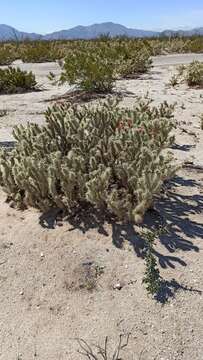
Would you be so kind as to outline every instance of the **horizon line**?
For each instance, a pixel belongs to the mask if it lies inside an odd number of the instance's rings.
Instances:
[[[119,23],[111,21],[106,21],[102,22],[97,22],[86,25],[79,24],[77,25],[65,28],[60,28],[52,31],[46,32],[41,32],[23,30],[19,29],[17,26],[9,25],[4,23],[0,23],[0,27],[2,25],[11,27],[16,30],[22,32],[31,33],[29,34],[34,33],[40,35],[45,36],[52,33],[56,32],[65,31],[73,29],[77,27],[87,27],[95,25],[108,24],[120,25],[125,27],[128,29],[138,30],[145,31],[159,32],[168,31],[188,31],[196,29],[202,28],[203,26],[181,26],[177,28],[170,27],[164,28],[154,28],[148,29],[140,27],[135,27],[128,25],[124,25],[121,23]]]

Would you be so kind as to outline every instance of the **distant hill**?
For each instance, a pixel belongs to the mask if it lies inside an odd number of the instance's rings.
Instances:
[[[178,31],[170,30],[166,30],[160,33],[160,35],[169,37],[172,36],[178,35],[179,36],[190,36],[199,35],[203,36],[203,27],[199,27],[201,28],[197,28],[190,30],[176,30]]]
[[[42,36],[43,35],[32,33],[21,32],[14,28],[10,26],[4,24],[0,24],[0,41],[7,41],[14,40],[18,41],[27,39],[32,40],[40,39]]]
[[[41,39],[46,40],[52,40],[75,39],[91,39],[99,37],[103,34],[107,34],[112,37],[119,36],[124,36],[136,38],[157,37],[162,36],[173,36],[177,35],[184,36],[199,35],[203,35],[203,27],[185,31],[181,30],[176,31],[172,30],[166,30],[162,32],[151,31],[143,30],[128,28],[122,25],[109,22],[105,22],[107,23],[96,24],[88,26],[77,26],[71,29],[54,32],[50,34],[45,35],[41,35],[36,33],[30,33],[22,32],[10,26],[4,24],[0,25],[0,41],[11,41],[9,40],[17,41],[26,40],[24,39],[33,40]]]
[[[75,39],[79,38],[86,39],[98,38],[102,34],[107,34],[112,37],[118,36],[139,37],[143,38],[144,37],[158,36],[159,34],[158,32],[141,30],[133,29],[128,28],[122,25],[109,22],[107,23],[96,24],[89,26],[78,26],[68,30],[64,30],[52,33],[44,36],[43,38],[47,40],[56,39],[54,40],[63,39]]]

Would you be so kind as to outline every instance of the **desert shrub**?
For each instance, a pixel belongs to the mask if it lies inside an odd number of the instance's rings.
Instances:
[[[195,37],[192,37],[187,43],[185,48],[187,52],[199,53],[203,52],[203,36],[199,36]]]
[[[194,61],[188,65],[180,65],[177,69],[177,74],[174,74],[170,80],[169,84],[172,86],[176,86],[180,83],[184,83],[185,82],[190,86],[203,86],[203,63],[202,63],[198,61]]]
[[[9,67],[5,69],[0,69],[0,94],[7,94],[20,93],[28,91],[35,90],[36,88],[36,82],[34,74],[32,72],[28,72],[20,70],[20,68],[15,68]]]
[[[14,54],[14,50],[13,52],[12,49],[8,47],[1,45],[0,48],[0,65],[10,65],[16,58]]]
[[[106,209],[116,215],[119,219],[130,220],[140,223],[147,209],[151,207],[155,196],[159,194],[164,181],[174,173],[174,167],[171,163],[171,156],[164,155],[162,151],[173,142],[170,132],[174,123],[171,119],[173,110],[167,103],[162,104],[159,108],[151,107],[149,101],[140,101],[132,110],[119,108],[117,101],[108,98],[108,101],[94,106],[55,105],[52,109],[48,109],[46,113],[46,125],[41,127],[36,124],[15,127],[13,135],[17,142],[15,149],[11,153],[3,152],[0,159],[0,183],[8,196],[21,206],[34,206],[44,211],[56,206],[70,211],[76,207],[88,203],[100,209]]]
[[[94,49],[85,48],[84,50],[79,48],[73,52],[70,52],[66,58],[63,67],[63,71],[61,77],[61,82],[63,83],[67,81],[70,85],[76,84],[83,90],[92,92],[96,92],[107,93],[112,91],[114,85],[115,75],[115,68],[116,54],[112,49],[105,45],[101,46],[103,45],[95,47]]]
[[[170,86],[175,87],[179,84],[179,75],[175,74],[173,75],[172,76],[170,80],[169,83]]]
[[[133,42],[126,41],[125,43],[120,44],[120,45],[117,50],[118,55],[117,58],[117,72],[120,76],[125,78],[129,77],[133,77],[142,73],[146,73],[149,69],[151,67],[152,61],[150,56],[151,56],[149,49],[148,49],[143,43],[141,47],[139,43],[137,44]]]
[[[191,86],[199,86],[203,85],[203,63],[202,63],[198,61],[195,61],[190,64],[190,65],[186,67],[185,72],[185,79],[188,85]]]
[[[53,42],[48,42],[38,41],[36,42],[29,42],[22,44],[22,45],[19,52],[19,56],[22,60],[23,62],[32,63],[50,62],[55,61],[59,59],[63,56],[63,52],[61,48],[61,51],[58,46]]]
[[[61,82],[67,82],[71,85],[75,84],[85,91],[90,91],[104,93],[112,91],[116,78],[134,76],[140,73],[143,73],[147,71],[151,65],[150,53],[146,47],[142,47],[141,44],[126,40],[109,40],[107,39],[104,41],[100,39],[94,42],[84,42],[78,43],[76,48],[69,51],[64,63],[61,78]]]
[[[185,37],[177,36],[171,37],[163,36],[159,38],[147,39],[150,49],[151,47],[151,55],[155,55],[154,56],[163,54],[180,53],[190,53],[188,52],[201,53],[203,50],[203,36],[199,36]]]

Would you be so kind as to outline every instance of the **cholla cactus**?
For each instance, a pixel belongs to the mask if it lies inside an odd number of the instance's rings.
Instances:
[[[25,127],[21,126],[14,128],[14,136],[17,141],[16,148],[9,153],[3,152],[0,158],[0,182],[4,190],[13,200],[26,206],[33,206],[45,210],[53,206],[71,211],[72,207],[80,203],[88,202],[100,208],[106,208],[121,219],[134,221],[140,224],[146,211],[152,204],[155,196],[159,194],[164,181],[174,173],[174,168],[169,157],[162,154],[162,150],[168,147],[173,141],[170,132],[173,126],[172,115],[172,108],[165,103],[158,108],[151,107],[148,102],[140,101],[132,110],[119,108],[117,100],[110,99],[93,106],[56,105],[46,111],[46,126],[40,127],[33,123]]]
[[[193,61],[187,68],[186,66],[185,79],[186,80],[189,86],[198,86],[203,85],[203,63],[202,63],[198,61]]]

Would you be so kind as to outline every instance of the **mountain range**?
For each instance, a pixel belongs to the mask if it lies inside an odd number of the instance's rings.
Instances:
[[[40,39],[45,40],[85,39],[91,39],[96,38],[103,34],[107,34],[112,37],[119,36],[124,36],[136,38],[157,37],[162,36],[171,36],[178,35],[182,36],[203,35],[203,27],[197,28],[190,30],[180,30],[176,31],[172,30],[166,30],[161,32],[155,31],[142,30],[136,29],[128,28],[122,25],[109,22],[105,22],[107,23],[95,24],[88,26],[77,26],[73,28],[67,30],[63,30],[44,35],[39,34],[35,33],[30,33],[22,32],[10,26],[4,24],[0,25],[0,41],[21,41],[26,39],[31,40],[36,40]]]

